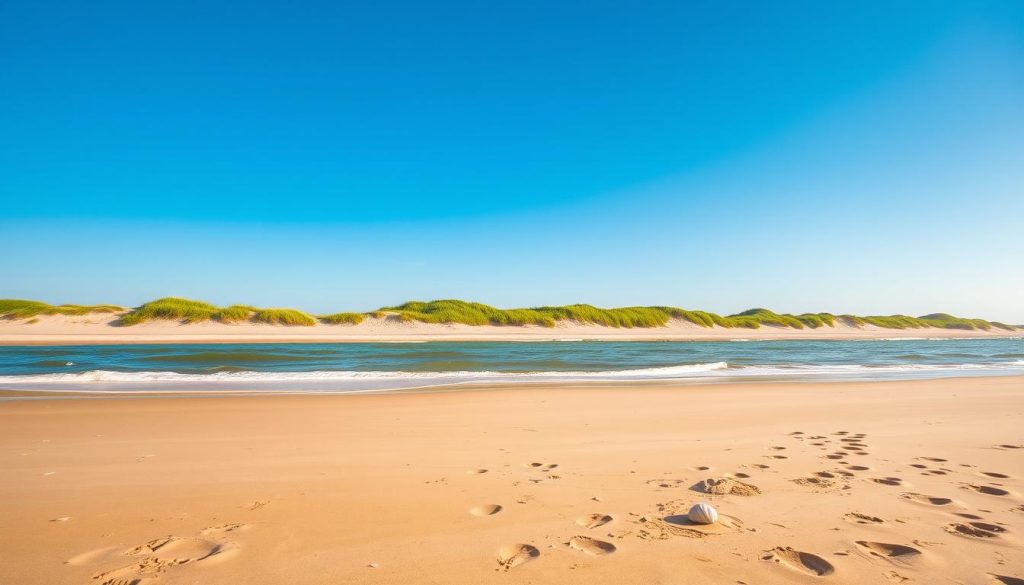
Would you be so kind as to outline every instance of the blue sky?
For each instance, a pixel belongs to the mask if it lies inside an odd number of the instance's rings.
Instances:
[[[367,309],[411,299],[458,297],[504,306],[586,302],[602,305],[667,304],[729,313],[759,305],[779,310],[917,314],[939,310],[1024,323],[1024,3],[998,2],[736,3],[712,6],[676,2],[360,3],[337,2],[7,3],[0,14],[0,243],[0,296],[130,304],[169,294],[312,310]]]

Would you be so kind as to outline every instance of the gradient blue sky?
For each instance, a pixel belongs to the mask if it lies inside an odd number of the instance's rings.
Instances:
[[[411,299],[458,297],[504,306],[588,302],[601,305],[668,304],[728,313],[760,305],[780,310],[919,314],[940,310],[1024,324],[1024,2],[597,2],[62,2],[4,2],[0,20],[0,296],[132,305],[168,293],[213,301],[295,306],[314,311],[366,309]]]

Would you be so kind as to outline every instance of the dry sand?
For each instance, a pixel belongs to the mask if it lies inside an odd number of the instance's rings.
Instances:
[[[170,321],[152,321],[129,327],[118,326],[116,314],[93,314],[81,316],[42,316],[34,321],[0,320],[0,345],[152,343],[297,342],[342,342],[477,341],[613,340],[823,339],[1022,337],[1024,330],[1007,331],[994,329],[989,331],[928,328],[903,330],[879,328],[874,326],[854,327],[843,324],[815,329],[764,327],[756,330],[701,327],[685,320],[674,320],[664,327],[646,328],[613,328],[590,324],[563,322],[552,328],[536,326],[473,326],[454,324],[405,323],[393,318],[368,318],[358,325],[325,325],[320,323],[309,327],[283,326],[251,323],[229,324],[210,322],[187,324]]]
[[[0,402],[0,584],[9,585],[444,583],[625,584],[917,583],[1020,584],[1024,569],[1024,377],[901,382],[710,385],[543,386],[422,393],[332,396],[39,400]],[[684,516],[691,504],[711,501],[722,517],[710,528],[690,524]]]

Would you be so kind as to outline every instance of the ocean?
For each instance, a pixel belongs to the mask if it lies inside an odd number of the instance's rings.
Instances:
[[[471,384],[509,384],[537,382],[620,382],[671,381],[695,383],[756,381],[873,380],[967,376],[1024,375],[1024,339],[923,339],[630,342],[595,341],[501,342],[193,344],[56,346],[0,346],[0,390],[79,392],[108,394],[204,392],[345,393],[438,387]]]

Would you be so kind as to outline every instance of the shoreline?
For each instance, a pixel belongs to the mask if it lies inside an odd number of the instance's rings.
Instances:
[[[825,567],[829,583],[886,583],[895,578],[924,582],[998,583],[990,575],[1021,578],[1024,550],[1017,544],[1024,531],[1024,438],[1019,423],[1024,412],[1024,376],[916,381],[790,384],[539,386],[332,396],[163,397],[144,400],[56,400],[0,402],[0,502],[0,548],[18,562],[0,564],[0,581],[30,585],[139,581],[167,585],[201,582],[257,585],[347,583],[391,585],[412,582],[546,584],[676,583],[680,573],[696,585],[742,581],[770,585],[814,581]],[[686,512],[695,502],[709,502],[719,510],[720,523],[706,528],[684,522]],[[700,492],[702,480],[726,479],[740,491],[725,496]],[[507,564],[507,550],[523,545],[537,552]]]
[[[215,398],[340,397],[398,395],[436,395],[485,392],[526,391],[555,388],[566,391],[589,390],[644,389],[672,388],[676,389],[742,386],[828,385],[883,384],[907,384],[962,380],[967,381],[994,382],[1010,380],[1020,382],[1024,387],[1024,375],[1016,372],[1004,374],[972,374],[870,378],[786,377],[777,378],[763,377],[749,379],[723,378],[604,380],[577,380],[498,382],[476,381],[392,388],[326,391],[322,390],[197,389],[159,390],[18,389],[9,384],[0,388],[0,404],[23,400],[39,401],[43,400],[176,399],[202,399]],[[199,386],[203,383],[194,383],[190,386]]]
[[[0,319],[0,346],[173,344],[363,343],[488,342],[615,341],[721,341],[744,340],[803,340],[1024,338],[1024,330],[970,330],[931,328],[909,329],[889,329],[868,325],[857,327],[839,323],[831,327],[797,329],[767,326],[756,329],[712,327],[704,328],[684,320],[675,320],[664,326],[647,328],[616,328],[590,324],[560,323],[554,327],[403,323],[387,319],[370,318],[357,325],[332,325],[318,324],[306,327],[260,324],[228,324],[208,322],[189,324],[164,321],[147,322],[129,327],[112,325],[116,320],[108,316],[45,316],[33,323]]]

